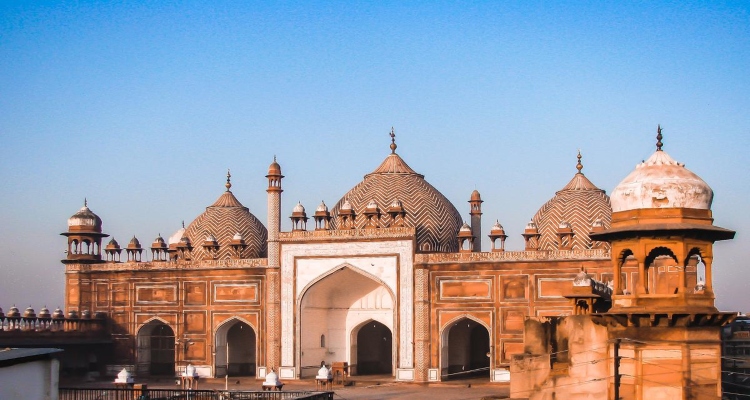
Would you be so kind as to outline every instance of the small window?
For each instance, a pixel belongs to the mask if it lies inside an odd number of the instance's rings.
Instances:
[[[320,336],[320,346],[321,348],[325,348],[326,346],[325,340],[325,336],[324,334]]]

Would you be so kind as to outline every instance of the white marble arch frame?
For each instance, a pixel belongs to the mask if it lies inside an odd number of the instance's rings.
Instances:
[[[492,329],[483,321],[470,313],[465,313],[449,320],[440,327],[440,336],[439,370],[439,376],[442,381],[442,370],[448,366],[444,366],[444,362],[448,361],[447,356],[444,356],[444,352],[449,349],[448,337],[452,324],[463,319],[469,319],[485,327],[489,335],[490,351],[490,363],[489,370],[493,371],[494,349],[493,343],[494,342]]]
[[[296,300],[295,290],[298,258],[344,259],[359,258],[394,258],[397,270],[397,281],[396,296],[398,307],[398,324],[396,336],[399,342],[398,369],[412,369],[414,364],[413,353],[414,332],[413,325],[414,298],[413,300],[414,272],[413,264],[414,254],[414,240],[410,239],[386,240],[371,242],[368,241],[351,243],[343,247],[340,243],[283,243],[281,247],[280,271],[281,287],[280,301],[281,337],[281,368],[295,368],[295,334],[297,319],[295,306]]]
[[[226,338],[228,331],[232,327],[228,325],[233,325],[238,322],[244,323],[252,329],[255,335],[255,353],[256,377],[258,373],[257,368],[258,364],[258,357],[260,353],[260,341],[258,328],[244,318],[234,315],[217,324],[213,332],[213,342],[212,363],[211,367],[216,375],[217,358],[217,354],[216,350],[219,346],[219,341],[221,338],[219,334],[221,330],[226,347],[227,338]],[[228,356],[226,361],[228,365]]]
[[[350,270],[374,281],[385,289],[391,297],[393,306],[392,311],[392,319],[391,334],[393,338],[392,361],[392,368],[394,375],[397,367],[398,354],[398,342],[397,338],[399,314],[398,299],[386,282],[376,276],[353,265],[347,262],[344,262],[318,276],[310,282],[303,288],[295,301],[295,312],[297,316],[295,330],[295,349],[301,349],[302,309],[302,300],[308,291],[316,284],[336,273],[346,268]],[[351,363],[353,357],[351,353],[352,342],[351,335],[367,323],[374,321],[381,323],[388,327],[384,322],[368,316],[366,319],[356,323],[346,334],[349,339],[346,347],[347,351],[347,361]],[[301,355],[299,351],[295,351],[295,363],[297,376],[301,375]]]

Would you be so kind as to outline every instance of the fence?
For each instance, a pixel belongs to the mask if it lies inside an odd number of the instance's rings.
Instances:
[[[83,388],[59,388],[59,400],[179,400],[243,400],[247,399],[260,400],[333,400],[333,392],[285,391],[235,391],[213,390],[183,390],[161,389],[103,388],[99,389]]]

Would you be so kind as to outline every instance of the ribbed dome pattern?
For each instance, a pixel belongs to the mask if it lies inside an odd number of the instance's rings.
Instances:
[[[241,204],[231,191],[227,190],[185,229],[184,236],[188,238],[192,244],[192,260],[212,259],[202,246],[205,239],[208,235],[214,235],[219,246],[218,259],[230,258],[231,252],[230,243],[235,234],[240,233],[247,246],[243,258],[257,258],[266,256],[268,231],[263,224]]]
[[[457,234],[463,223],[461,216],[452,203],[436,189],[425,180],[423,175],[419,174],[409,167],[399,155],[392,153],[371,173],[366,175],[362,181],[343,196],[332,210],[332,227],[337,228],[339,211],[347,200],[356,214],[355,226],[362,229],[367,221],[364,213],[369,203],[374,200],[378,205],[390,205],[396,200],[400,201],[406,214],[404,221],[405,226],[416,228],[417,240],[417,251],[430,252],[458,252]],[[381,207],[380,227],[389,226],[392,222],[385,208]]]
[[[555,196],[543,205],[534,216],[532,220],[537,226],[541,236],[539,242],[539,250],[557,250],[559,246],[559,238],[557,234],[562,222],[570,225],[574,233],[572,246],[574,250],[592,248],[592,243],[589,235],[596,220],[600,218],[604,228],[609,228],[611,223],[611,209],[610,200],[604,191],[597,187],[580,172],[561,190],[556,192]],[[609,249],[609,243],[604,247]]]

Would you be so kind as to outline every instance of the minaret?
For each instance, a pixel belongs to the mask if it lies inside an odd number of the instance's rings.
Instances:
[[[480,194],[477,190],[473,190],[469,201],[470,205],[471,229],[473,237],[474,235],[473,244],[473,252],[481,252],[481,203],[483,203]]]
[[[281,173],[280,165],[276,161],[275,155],[274,160],[270,165],[266,178],[268,178],[267,198],[268,206],[267,226],[268,232],[268,267],[279,267],[279,247],[278,243],[281,219],[281,195],[282,191],[281,182],[284,177]]]
[[[281,296],[280,249],[279,238],[281,219],[281,195],[282,191],[281,181],[284,177],[281,173],[281,169],[274,155],[274,161],[270,164],[268,172],[267,205],[268,212],[267,221],[268,236],[267,247],[267,267],[266,274],[268,290],[266,292],[266,372],[281,365],[281,342],[280,338],[281,328]]]

